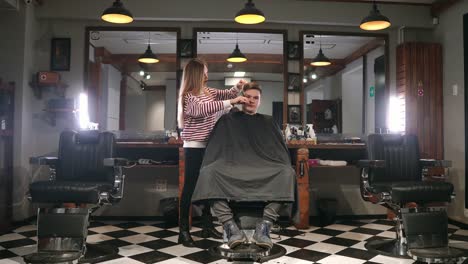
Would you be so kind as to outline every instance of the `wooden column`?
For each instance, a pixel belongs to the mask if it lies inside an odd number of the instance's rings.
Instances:
[[[309,167],[308,163],[309,155],[309,150],[306,148],[301,148],[297,150],[296,169],[296,177],[298,189],[299,218],[299,223],[295,224],[296,228],[301,229],[307,229],[309,226],[309,211],[310,207],[309,178]]]

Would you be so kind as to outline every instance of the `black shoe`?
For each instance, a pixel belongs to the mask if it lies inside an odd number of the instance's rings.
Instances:
[[[262,220],[262,221],[257,223],[256,226],[255,232],[252,238],[258,246],[265,248],[270,249],[273,247],[273,243],[270,237],[270,230],[272,226],[272,222],[266,220]]]
[[[232,249],[239,245],[243,243],[246,239],[243,232],[239,230],[239,229],[236,224],[233,220],[229,220],[231,221],[226,222],[223,227],[227,235],[228,243],[227,241],[228,247]]]
[[[191,236],[189,231],[181,231],[179,232],[178,243],[181,244],[186,247],[195,247],[195,244]]]
[[[201,232],[201,237],[204,238],[209,238],[209,237],[217,239],[221,239],[223,238],[223,234],[215,229],[214,226],[211,225],[210,227],[203,227],[202,231]]]

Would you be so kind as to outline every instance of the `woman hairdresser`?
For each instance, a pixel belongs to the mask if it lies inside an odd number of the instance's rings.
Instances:
[[[180,206],[180,218],[178,243],[182,243],[185,247],[195,247],[194,242],[189,231],[189,213],[191,200],[198,177],[205,150],[207,140],[215,124],[217,115],[220,111],[224,111],[232,107],[232,105],[247,102],[246,98],[238,95],[244,83],[245,82],[241,81],[229,90],[221,90],[205,87],[208,80],[208,72],[207,65],[202,61],[198,59],[191,59],[184,68],[180,90],[178,112],[178,124],[179,128],[183,129],[181,136],[184,142],[185,168],[185,180],[182,192]],[[222,234],[214,229],[211,218],[210,208],[207,204],[203,209],[202,220],[202,237],[207,237],[222,238]]]

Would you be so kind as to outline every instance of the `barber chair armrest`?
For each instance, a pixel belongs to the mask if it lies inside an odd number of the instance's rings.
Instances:
[[[52,157],[41,156],[37,157],[30,157],[30,164],[35,165],[42,165],[54,167],[58,164],[59,159],[56,157]]]
[[[357,166],[361,168],[384,168],[385,166],[385,160],[360,160],[357,162]]]
[[[129,166],[130,164],[129,160],[122,158],[105,158],[103,162],[104,166],[109,167],[114,167]]]
[[[444,160],[426,159],[420,159],[420,165],[424,168],[437,167],[448,168],[452,166],[452,161],[448,160]]]

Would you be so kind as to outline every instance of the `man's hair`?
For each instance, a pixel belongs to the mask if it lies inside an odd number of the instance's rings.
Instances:
[[[260,86],[260,85],[255,82],[251,82],[244,84],[243,89],[244,92],[250,90],[255,89],[253,90],[258,90],[260,94],[262,94],[262,90]]]

